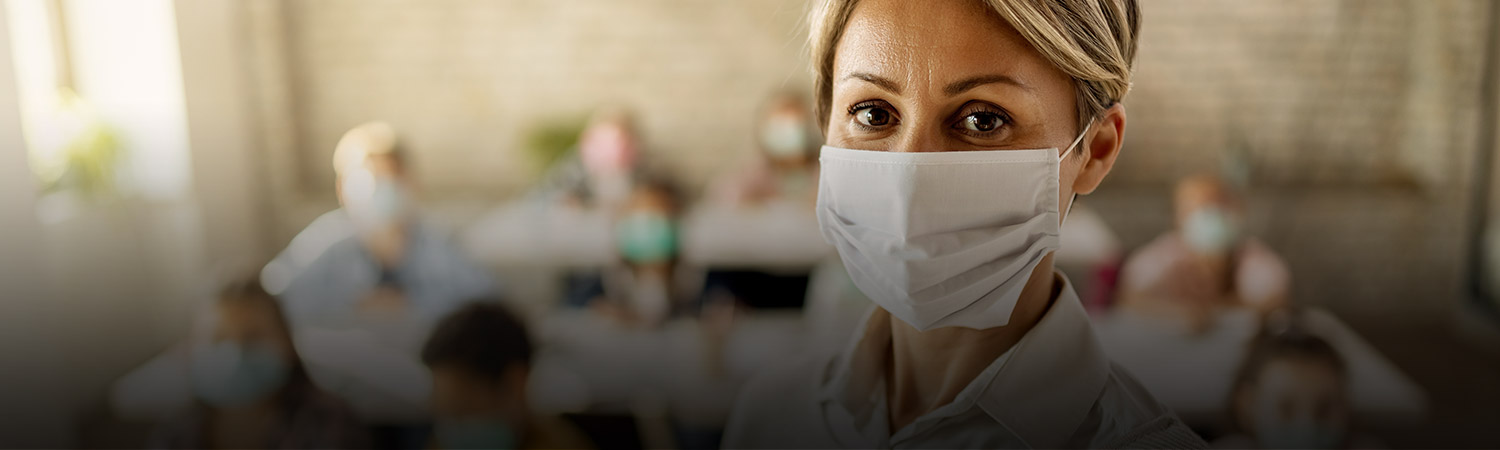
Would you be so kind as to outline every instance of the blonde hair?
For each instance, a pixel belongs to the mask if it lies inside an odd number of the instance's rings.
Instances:
[[[1100,113],[1123,99],[1129,90],[1139,28],[1139,10],[1136,0],[981,0],[989,6],[1053,65],[1073,79],[1075,86],[1080,129]],[[831,106],[833,68],[835,49],[859,0],[819,0],[810,13],[809,48],[812,56],[819,123],[826,128]]]
[[[372,121],[357,126],[345,133],[336,146],[333,158],[333,165],[336,173],[342,173],[347,169],[362,163],[370,156],[391,156],[400,161],[402,156],[398,153],[396,133],[393,127],[388,123],[381,121]]]

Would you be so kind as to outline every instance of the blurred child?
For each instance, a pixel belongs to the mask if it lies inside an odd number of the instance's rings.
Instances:
[[[433,447],[442,449],[481,448],[499,449],[523,448],[574,449],[592,447],[577,431],[559,419],[539,417],[531,414],[526,395],[533,349],[525,328],[519,320],[496,302],[473,302],[441,320],[422,350],[422,360],[432,372],[434,424]]]
[[[627,321],[648,326],[659,324],[673,315],[691,308],[701,285],[695,284],[680,263],[680,235],[679,226],[680,198],[672,186],[664,180],[647,178],[639,182],[627,199],[616,223],[616,245],[622,263],[620,267],[605,272],[603,278],[603,300]]]
[[[602,108],[596,112],[580,135],[575,153],[549,170],[540,183],[528,194],[531,198],[544,204],[555,204],[584,209],[616,210],[628,195],[643,163],[643,142],[634,117],[628,110],[620,108]]]
[[[202,316],[189,343],[191,388],[198,402],[187,415],[162,427],[156,434],[153,446],[160,448],[252,448],[285,449],[362,448],[368,445],[368,431],[359,424],[349,407],[342,401],[321,391],[310,379],[296,351],[288,326],[277,301],[253,281],[223,290],[217,300]]]
[[[1271,311],[1285,305],[1290,287],[1290,273],[1283,260],[1267,245],[1244,232],[1244,201],[1236,191],[1216,177],[1201,175],[1187,178],[1178,183],[1174,196],[1175,228],[1135,252],[1126,260],[1120,275],[1120,306],[1182,325],[1187,329],[1200,333],[1211,325],[1216,312],[1225,307],[1248,307],[1263,312]]]
[[[1289,314],[1279,311],[1268,318],[1266,328],[1252,343],[1246,359],[1239,371],[1230,398],[1230,413],[1236,433],[1213,442],[1216,448],[1317,449],[1379,448],[1371,439],[1353,434],[1351,426],[1352,409],[1349,394],[1348,369],[1337,351],[1324,340],[1307,332]]]
[[[297,326],[339,324],[373,313],[378,316],[411,317],[434,320],[469,299],[484,295],[496,286],[489,274],[449,241],[448,236],[422,214],[417,199],[417,184],[407,156],[398,144],[393,127],[377,121],[351,129],[338,144],[333,159],[340,208],[317,219],[293,240],[286,250],[262,270],[262,282],[284,301]]]
[[[754,206],[776,200],[786,200],[805,204],[810,207],[815,203],[818,173],[817,157],[823,138],[816,126],[804,96],[791,92],[782,92],[770,97],[761,111],[756,127],[759,156],[755,162],[744,167],[742,171],[726,177],[711,188],[713,200],[739,207]]]

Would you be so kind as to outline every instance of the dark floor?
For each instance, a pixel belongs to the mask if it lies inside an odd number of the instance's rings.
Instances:
[[[1344,319],[1363,337],[1388,357],[1427,391],[1431,416],[1426,424],[1419,426],[1373,423],[1362,424],[1363,428],[1392,448],[1500,448],[1500,357],[1492,349],[1484,348],[1463,337],[1450,317],[1359,317],[1344,315]]]

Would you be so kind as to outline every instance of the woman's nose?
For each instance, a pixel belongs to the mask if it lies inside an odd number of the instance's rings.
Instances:
[[[895,152],[938,152],[945,151],[942,134],[933,127],[926,124],[915,124],[902,132],[896,144],[890,151]]]

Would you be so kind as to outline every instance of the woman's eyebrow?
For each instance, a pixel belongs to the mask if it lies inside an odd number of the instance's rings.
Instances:
[[[981,75],[957,81],[948,85],[944,89],[944,93],[949,96],[954,96],[983,85],[999,83],[1006,84],[1018,87],[1028,91],[1033,91],[1032,87],[1007,75],[999,74],[992,74],[990,75]]]
[[[893,81],[870,73],[862,72],[853,72],[842,78],[841,81],[853,80],[861,80],[873,84],[882,89],[896,95],[901,95],[901,87]]]

